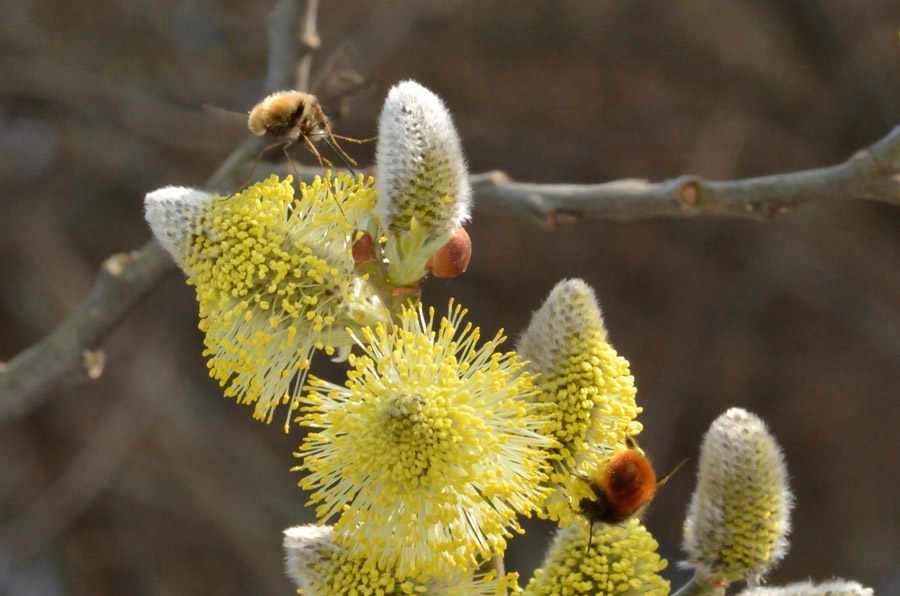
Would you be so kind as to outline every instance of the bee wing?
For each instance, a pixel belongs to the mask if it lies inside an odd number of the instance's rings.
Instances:
[[[353,65],[352,55],[357,53],[351,43],[346,43],[330,54],[313,79],[312,89],[327,117],[332,121],[346,116],[351,108],[351,100],[358,95],[374,91],[375,85],[367,80]]]
[[[240,112],[212,104],[206,103],[201,105],[201,113],[204,120],[212,125],[220,127],[224,129],[231,129],[239,131],[243,134],[246,134],[247,122],[247,112]]]
[[[237,143],[247,135],[247,114],[231,110],[210,104],[203,104],[196,113],[196,122],[201,128],[205,137],[207,137],[219,147]]]

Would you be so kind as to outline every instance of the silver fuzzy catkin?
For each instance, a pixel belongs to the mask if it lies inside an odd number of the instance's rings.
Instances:
[[[731,408],[713,422],[701,445],[698,478],[685,523],[683,547],[688,556],[687,566],[694,568],[699,578],[711,584],[725,585],[741,580],[756,582],[785,555],[788,547],[789,516],[793,501],[787,482],[787,474],[781,450],[761,419],[741,408]]]

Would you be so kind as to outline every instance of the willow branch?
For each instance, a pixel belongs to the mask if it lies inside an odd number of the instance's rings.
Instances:
[[[709,181],[690,174],[658,183],[632,179],[587,185],[565,184],[535,184],[511,181],[503,172],[490,172],[471,176],[476,203],[480,205],[520,215],[548,227],[554,228],[586,216],[621,220],[665,216],[688,217],[700,215],[722,215],[764,220],[789,211],[800,205],[852,200],[874,201],[897,205],[900,201],[900,125],[887,136],[839,165],[819,169],[731,181]]]

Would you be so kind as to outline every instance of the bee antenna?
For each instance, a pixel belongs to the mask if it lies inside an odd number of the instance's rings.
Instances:
[[[261,148],[247,177],[245,181],[239,186],[235,192],[235,194],[239,192],[248,186],[253,177],[253,175],[260,162],[263,155],[268,151],[278,146],[283,146],[283,149],[290,162],[290,158],[286,151],[294,142],[290,140],[281,140],[274,143],[272,143]]]
[[[294,143],[293,141],[287,141],[284,145],[282,150],[296,177],[297,184],[300,185],[301,177],[296,165],[290,156],[288,150]]]
[[[685,458],[678,463],[674,468],[657,482],[657,488],[662,486],[685,464],[691,459],[689,458]]]

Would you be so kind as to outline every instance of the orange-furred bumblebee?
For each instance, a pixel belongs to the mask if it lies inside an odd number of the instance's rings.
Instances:
[[[596,523],[617,524],[643,513],[657,491],[687,460],[681,462],[668,474],[659,481],[651,463],[638,449],[632,437],[626,437],[626,448],[616,452],[603,463],[584,474],[577,474],[579,478],[587,484],[593,494],[593,498],[585,497],[578,502],[576,511],[585,517],[592,527]]]

